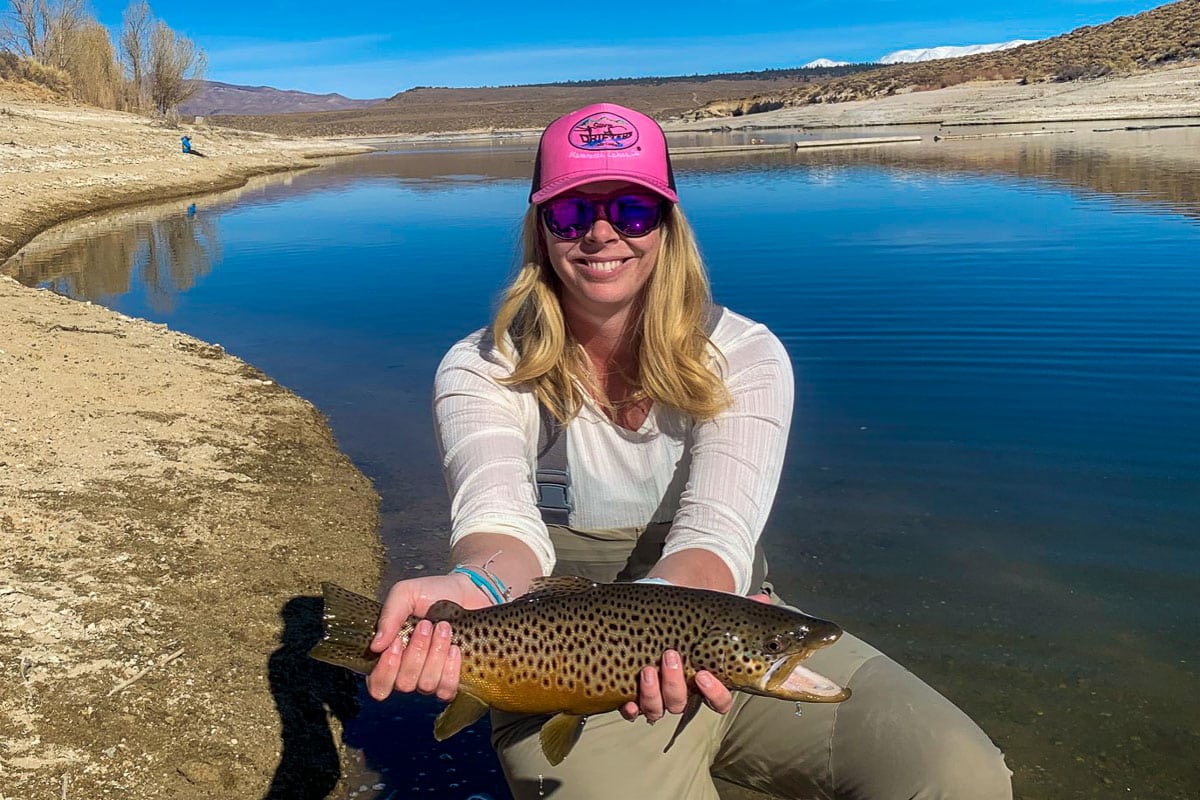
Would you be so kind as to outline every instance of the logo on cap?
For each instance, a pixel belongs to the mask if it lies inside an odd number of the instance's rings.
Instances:
[[[568,135],[568,139],[573,147],[586,151],[607,150],[623,150],[631,147],[637,143],[639,136],[637,128],[631,123],[622,117],[606,112],[585,117],[573,126]]]

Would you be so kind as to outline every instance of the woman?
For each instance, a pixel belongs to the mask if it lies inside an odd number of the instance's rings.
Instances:
[[[779,340],[763,326],[710,303],[706,273],[678,201],[664,135],[650,118],[621,106],[602,104],[582,108],[551,123],[541,138],[523,234],[523,266],[509,287],[491,328],[456,343],[437,371],[434,412],[452,504],[452,573],[397,582],[388,595],[372,649],[383,654],[367,685],[378,700],[395,690],[455,696],[461,660],[448,624],[421,622],[406,647],[395,637],[402,621],[444,597],[473,609],[519,596],[538,575],[579,574],[605,581],[641,579],[747,594],[771,592],[757,543],[775,497],[792,412],[793,386],[789,359]],[[780,797],[910,798],[915,797],[1010,798],[1009,773],[998,750],[961,711],[876,649],[848,634],[810,659],[811,667],[854,692],[846,703],[803,706],[730,692],[705,671],[695,677],[706,706],[665,755],[673,726],[651,727],[666,714],[682,712],[688,693],[678,652],[665,652],[659,667],[641,671],[639,698],[613,713],[591,717],[570,757],[554,768],[545,761],[535,734],[543,719],[493,714],[494,742],[514,796],[716,798],[712,775]],[[652,725],[630,726],[640,716]]]

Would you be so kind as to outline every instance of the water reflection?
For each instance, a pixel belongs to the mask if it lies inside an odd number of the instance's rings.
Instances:
[[[438,193],[452,185],[528,179],[534,154],[530,144],[463,144],[452,148],[442,144],[404,146],[364,156],[339,159],[327,167],[301,174],[258,178],[241,188],[203,197],[201,210],[187,213],[187,203],[116,212],[61,226],[40,236],[0,268],[27,285],[45,285],[61,293],[97,301],[130,292],[136,285],[146,292],[150,308],[169,311],[176,295],[186,291],[223,259],[216,214],[236,204],[244,207],[314,192],[340,191],[365,181],[399,184],[416,193]],[[799,164],[810,169],[864,166],[952,175],[998,176],[1039,181],[1123,201],[1161,205],[1196,220],[1200,214],[1200,129],[1069,131],[1046,137],[934,142],[934,135],[948,131],[924,126],[925,141],[916,146],[766,152],[681,158],[680,175],[772,171]],[[743,135],[709,136],[718,143],[740,141]],[[696,144],[695,133],[680,140]]]
[[[173,211],[164,216],[161,208],[126,211],[60,228],[39,237],[33,246],[23,249],[4,265],[4,271],[29,285],[45,286],[61,294],[101,302],[136,290],[145,293],[147,305],[156,312],[165,313],[174,308],[176,298],[193,287],[199,279],[210,273],[222,261],[222,246],[216,216],[196,215],[192,207],[183,211]]]
[[[1200,218],[1200,131],[1191,129],[1147,131],[1083,131],[1023,139],[926,142],[916,147],[877,148],[797,152],[792,158],[795,162],[810,165],[870,165],[926,171],[940,175],[961,174],[1008,177],[1041,181],[1123,201],[1158,204],[1192,218]]]

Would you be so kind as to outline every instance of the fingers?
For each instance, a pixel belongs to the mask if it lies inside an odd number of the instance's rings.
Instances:
[[[381,612],[375,635],[369,647],[372,651],[381,653],[394,643],[402,625],[413,612],[413,602],[407,585],[404,581],[393,585],[389,591]]]
[[[445,666],[439,683],[435,693],[440,700],[447,702],[453,700],[457,693],[460,677],[462,661],[462,654],[459,647],[451,645],[447,655]]]
[[[731,691],[726,687],[714,676],[706,670],[702,670],[696,673],[695,682],[706,703],[715,711],[721,714],[727,714],[733,707],[733,696]]]
[[[429,643],[423,663],[418,666],[419,670],[413,688],[424,694],[434,694],[441,685],[443,672],[451,646],[451,626],[445,622],[438,622],[432,629]],[[396,688],[402,691],[412,691],[401,684],[400,679],[407,676],[402,667],[401,676],[397,678]],[[427,624],[426,620],[420,624]]]
[[[682,661],[679,653],[673,650],[667,650],[662,658],[661,675],[662,701],[666,710],[674,714],[682,713],[686,706],[688,697],[688,688],[683,669]]]
[[[368,690],[374,699],[383,700],[394,691],[434,694],[446,701],[457,695],[463,655],[453,643],[450,623],[419,620],[405,641],[398,636],[411,617],[425,615],[436,600],[450,599],[462,605],[477,597],[478,590],[461,575],[446,576],[431,576],[400,581],[392,586],[384,602],[369,650],[380,653],[379,661],[367,678]]]
[[[626,703],[619,710],[624,718],[631,721],[641,715],[651,724],[655,723],[667,713],[681,713],[687,705],[688,687],[683,668],[682,660],[678,652],[669,649],[664,654],[659,668],[647,666],[641,670],[638,677],[639,687],[638,701]]]
[[[651,725],[661,719],[664,714],[664,705],[659,682],[659,672],[655,667],[643,667],[639,674],[639,695],[637,705],[640,712]]]
[[[406,693],[416,691],[426,694],[435,694],[443,700],[453,699],[457,692],[461,666],[461,651],[451,644],[452,631],[449,623],[443,621],[435,625],[427,620],[420,620],[406,644],[398,638],[383,652],[378,663],[366,680],[372,698],[383,700],[394,690]]]

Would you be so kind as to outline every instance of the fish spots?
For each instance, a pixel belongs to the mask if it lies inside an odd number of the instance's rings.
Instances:
[[[467,612],[453,624],[463,648],[463,685],[490,705],[500,704],[507,710],[532,713],[596,713],[611,710],[637,695],[639,670],[648,665],[658,665],[666,648],[681,652],[688,675],[705,668],[732,687],[750,684],[774,662],[756,651],[764,641],[784,635],[790,643],[799,624],[813,621],[792,611],[763,605],[733,596],[690,589],[640,584],[603,584],[576,591],[568,588],[533,593],[508,604]]]

